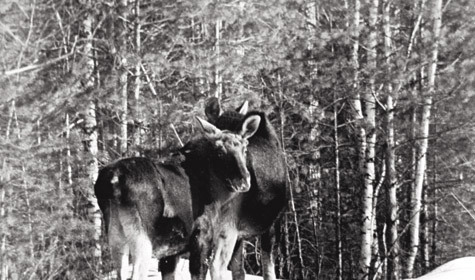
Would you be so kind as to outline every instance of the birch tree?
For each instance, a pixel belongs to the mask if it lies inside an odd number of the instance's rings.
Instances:
[[[337,259],[337,272],[336,279],[342,280],[343,274],[342,245],[341,226],[341,200],[340,177],[340,151],[338,129],[338,108],[336,102],[333,107],[334,126],[333,130],[334,138],[334,144],[335,170],[334,174],[335,178],[335,185],[336,215],[335,220],[336,234],[335,241],[336,245]]]
[[[438,49],[441,26],[442,10],[442,0],[433,0],[429,2],[431,5],[431,19],[433,23],[432,32],[432,43],[427,78],[427,86],[421,97],[422,105],[422,115],[418,133],[419,138],[417,148],[417,163],[415,173],[415,178],[414,187],[411,191],[411,199],[409,233],[409,242],[410,250],[407,259],[405,277],[412,277],[414,269],[414,265],[418,251],[420,242],[419,238],[420,230],[420,217],[422,194],[424,179],[424,175],[426,171],[429,128],[432,104],[435,90],[435,77],[437,69],[438,53]]]
[[[221,53],[220,45],[221,43],[221,31],[223,23],[221,19],[217,18],[215,25],[215,56],[216,54],[215,78],[214,76],[216,90],[215,91],[215,97],[219,99],[223,92],[222,76],[220,72],[221,71],[220,67]]]
[[[369,3],[369,16],[368,21],[369,33],[367,41],[367,66],[369,70],[368,87],[365,91],[362,97],[365,105],[363,112],[365,120],[366,130],[366,147],[364,156],[363,171],[364,180],[362,195],[361,237],[360,249],[359,272],[358,279],[369,279],[369,269],[372,255],[371,251],[373,232],[373,221],[374,217],[372,217],[374,184],[375,176],[375,155],[376,133],[376,101],[375,99],[376,91],[374,74],[376,70],[377,56],[376,50],[377,40],[377,25],[379,0],[371,0]]]
[[[128,76],[127,61],[127,55],[128,35],[127,28],[128,6],[128,0],[119,0],[119,16],[118,18],[120,31],[118,35],[119,55],[119,61],[118,70],[119,74],[118,81],[118,89],[121,102],[120,134],[120,152],[123,156],[126,154],[128,147],[127,141],[128,139],[127,122],[128,114],[128,84],[127,80]]]
[[[398,220],[397,184],[395,160],[395,144],[394,121],[394,98],[396,94],[393,90],[392,81],[388,80],[385,85],[386,97],[386,120],[385,124],[386,138],[385,163],[386,163],[386,201],[387,205],[386,222],[386,234],[387,262],[387,280],[399,280],[399,263]],[[384,56],[386,59],[386,77],[390,77],[392,73],[391,63],[392,45],[391,18],[390,20],[391,2],[388,0],[383,0],[383,19]]]
[[[427,171],[425,175],[422,198],[421,221],[422,227],[422,231],[420,236],[421,240],[421,262],[422,272],[425,273],[429,272],[430,266],[430,258],[429,235],[429,218],[428,195],[428,190]]]
[[[319,272],[319,265],[321,257],[321,252],[319,238],[319,227],[321,224],[319,220],[322,217],[319,215],[320,207],[320,198],[319,191],[321,184],[321,166],[319,160],[321,157],[320,144],[321,132],[321,128],[318,121],[324,118],[324,111],[320,109],[320,103],[317,95],[316,94],[310,98],[310,101],[308,113],[311,119],[314,123],[310,130],[308,138],[317,148],[314,151],[311,156],[311,160],[308,164],[309,174],[308,178],[309,184],[310,205],[309,210],[312,221],[312,232],[315,240],[316,252],[314,256],[315,268],[315,273],[318,278]],[[317,1],[309,1],[306,5],[305,9],[308,22],[306,26],[307,30],[310,34],[316,34],[317,32],[318,19],[317,10]],[[316,81],[318,78],[318,69],[315,65],[310,71],[309,75],[311,79]]]
[[[140,58],[141,52],[141,38],[140,34],[141,30],[140,15],[140,0],[134,0],[134,32],[135,52],[137,60],[135,64],[134,91],[135,106],[134,119],[135,126],[134,135],[134,144],[137,148],[141,143],[141,135],[143,122],[142,118],[140,102],[141,78],[141,65],[142,63]]]
[[[360,30],[360,0],[353,0],[354,5],[349,8],[348,13],[352,11],[351,23],[349,25],[351,37],[353,42],[351,56],[351,62],[353,74],[352,89],[353,90],[351,100],[353,118],[356,120],[363,120],[363,113],[359,88],[360,84],[359,81],[360,77],[359,70],[360,65],[358,55],[360,46],[359,42]],[[364,162],[366,146],[366,131],[364,127],[358,124],[356,130],[356,135],[359,147],[358,148],[358,166],[360,171],[363,172],[364,168]]]
[[[97,157],[98,153],[98,138],[96,112],[96,102],[93,95],[86,108],[84,118],[84,127],[85,137],[84,142],[87,161],[87,172],[89,181],[90,189],[87,194],[87,198],[89,206],[88,211],[94,225],[94,256],[100,263],[102,254],[101,250],[100,241],[102,223],[100,210],[98,205],[97,200],[93,194],[92,188],[98,176],[98,161]],[[85,35],[84,52],[87,56],[86,61],[87,75],[84,83],[83,90],[87,92],[92,92],[96,85],[94,73],[95,64],[92,40],[93,42],[93,17],[89,12],[86,16],[82,23],[82,30]],[[88,1],[87,5],[92,8],[92,2]]]

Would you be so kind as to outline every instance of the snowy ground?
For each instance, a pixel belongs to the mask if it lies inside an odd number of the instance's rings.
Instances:
[[[405,279],[408,280],[475,280],[475,257],[465,257],[463,258],[456,259],[442,265],[431,272],[425,275],[418,278],[412,279]]]
[[[181,259],[177,266],[176,275],[176,280],[191,280],[188,268],[188,260]],[[161,280],[161,275],[157,270],[158,266],[158,262],[156,259],[152,259],[150,266],[149,275],[148,280]],[[246,280],[262,280],[263,278],[259,276],[251,275],[246,275]],[[110,280],[117,279],[115,271],[103,280]],[[227,279],[232,279],[231,273],[229,270]],[[207,280],[210,280],[210,276],[208,272]],[[130,267],[130,273],[129,278],[132,271],[132,267]]]

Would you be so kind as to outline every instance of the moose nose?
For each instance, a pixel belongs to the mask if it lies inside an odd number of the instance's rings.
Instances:
[[[238,180],[227,180],[228,183],[231,188],[234,192],[245,192],[249,191],[250,187],[250,176],[247,176],[243,178]]]
[[[251,184],[250,176],[248,172],[245,177],[246,178],[241,179],[238,188],[237,192],[245,192],[249,191]]]

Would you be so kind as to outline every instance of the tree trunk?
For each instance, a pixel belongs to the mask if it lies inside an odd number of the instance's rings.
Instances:
[[[18,122],[18,120],[16,112],[16,104],[15,99],[12,99],[11,104],[9,110],[9,116],[7,124],[6,133],[6,139],[9,139],[11,132],[13,124],[14,123],[17,130],[17,133],[16,133],[19,139],[21,137],[20,130]]]
[[[316,252],[314,262],[316,264],[315,268],[315,272],[318,277],[320,271],[321,253],[320,243],[318,234],[321,223],[320,221],[321,215],[320,216],[321,199],[319,192],[321,188],[321,167],[319,161],[321,155],[319,147],[319,140],[321,131],[318,124],[318,120],[322,119],[324,111],[322,110],[319,116],[317,108],[320,108],[318,100],[314,97],[311,102],[310,109],[311,107],[310,113],[311,119],[315,121],[315,126],[310,130],[309,141],[313,142],[316,148],[312,156],[313,162],[309,163],[309,176],[308,180],[309,184],[310,202],[310,214],[312,221],[312,228],[315,242]]]
[[[98,139],[96,113],[96,104],[94,98],[91,98],[87,106],[84,118],[84,124],[85,138],[84,142],[85,146],[85,152],[87,155],[87,171],[90,189],[88,189],[87,198],[89,207],[88,212],[89,218],[93,221],[94,229],[93,239],[95,248],[93,254],[96,259],[96,265],[100,265],[102,256],[100,244],[101,229],[102,223],[101,216],[97,201],[93,193],[92,188],[98,176],[98,161],[97,157],[98,151]],[[89,59],[86,61],[88,71],[86,81],[84,84],[84,92],[92,91],[96,85],[96,80],[94,76],[95,57],[92,44],[92,30],[93,18],[91,14],[88,14],[82,24],[84,34],[86,35],[84,48],[84,52]],[[87,2],[91,7],[92,3]]]
[[[372,214],[371,215],[373,218],[373,229],[372,254],[372,259],[370,264],[369,279],[376,279],[382,273],[384,264],[384,260],[382,260],[382,255],[386,251],[383,244],[384,240],[384,234],[385,228],[382,222],[381,214],[377,211],[378,209],[378,203],[379,197],[383,183],[385,179],[386,171],[385,172],[386,167],[385,163],[382,163],[380,178],[374,189],[373,196]]]
[[[386,104],[387,113],[386,118],[386,131],[387,135],[386,144],[386,178],[387,182],[386,195],[387,210],[386,219],[386,239],[388,251],[388,280],[398,280],[400,268],[399,265],[399,252],[398,231],[399,217],[398,219],[397,182],[395,164],[395,156],[394,152],[395,148],[394,131],[394,110],[392,96],[388,94]]]
[[[98,152],[97,137],[97,132],[96,128],[97,124],[96,117],[96,105],[94,102],[90,102],[88,108],[85,123],[87,126],[86,153],[90,154],[89,155],[89,160],[87,164],[87,167],[90,186],[93,186],[97,178],[99,170],[97,156]],[[101,233],[102,229],[102,223],[100,210],[97,201],[91,189],[91,191],[88,194],[88,200],[90,207],[89,214],[92,219],[94,226],[94,233],[93,237],[95,245],[94,256],[100,260],[102,255],[101,251],[100,240]]]
[[[70,123],[69,114],[66,114],[66,137],[65,135],[66,141],[66,166],[67,178],[68,188],[72,187],[72,173],[71,158],[71,154],[70,135],[70,128],[71,130]]]
[[[430,259],[431,269],[436,263],[437,249],[437,245],[438,219],[438,204],[437,199],[434,199],[433,206],[433,215],[432,219],[431,236],[431,254]],[[434,188],[433,197],[437,197],[437,188]],[[438,182],[435,179],[437,178],[434,178],[434,182]]]
[[[2,171],[0,175],[0,220],[5,222],[6,216],[6,200],[5,198],[6,194],[6,190],[5,190],[7,182],[10,180],[10,172],[7,171],[7,162],[5,158],[3,160]],[[0,280],[4,280],[8,279],[8,269],[6,251],[6,242],[7,244],[6,236],[6,232],[7,228],[4,228],[5,232],[1,233],[0,248]]]
[[[142,60],[138,59],[135,66],[134,94],[135,108],[134,125],[135,123],[134,136],[134,145],[136,149],[141,145],[141,138],[143,122],[141,111],[140,100],[141,78],[141,61]],[[141,28],[140,21],[140,0],[135,0],[134,3],[135,21],[134,25],[135,47],[135,51],[137,58],[141,58],[141,39],[140,32]],[[137,149],[136,155],[139,156],[140,154]]]
[[[220,67],[220,37],[222,25],[222,22],[219,18],[217,21],[216,19],[215,30],[216,35],[215,33],[216,38],[215,39],[216,65],[215,70],[215,84],[216,88],[215,95],[216,98],[220,99],[223,92],[222,77],[221,78]]]
[[[63,196],[63,182],[64,166],[63,155],[63,151],[64,150],[60,149],[57,154],[58,154],[59,164],[58,184],[57,193],[58,197],[62,198]]]
[[[291,266],[292,266],[290,250],[290,240],[289,225],[288,227],[289,221],[288,217],[288,213],[287,210],[284,214],[284,252],[283,252],[285,257],[283,258],[282,259],[282,263],[280,267],[281,267],[282,271],[280,271],[280,275],[284,275],[286,271],[288,274],[289,279],[292,279],[292,273]]]
[[[436,264],[437,248],[438,239],[437,241],[438,221],[438,198],[437,200],[438,194],[437,187],[434,186],[431,190],[433,190],[429,194],[433,199],[431,206],[432,210],[430,230],[430,236],[427,238],[430,243],[430,247],[429,268],[433,269]],[[437,159],[437,155],[434,155],[433,158],[433,167],[432,165],[433,175],[432,182],[436,183],[438,180],[438,175],[437,170],[438,164]],[[438,133],[436,124],[434,126],[434,134]],[[437,139],[434,139],[434,147],[436,144]],[[437,122],[437,119],[434,121]]]
[[[120,133],[120,153],[123,157],[127,153],[128,143],[127,145],[128,135],[127,127],[128,107],[128,84],[127,80],[128,76],[127,65],[128,63],[126,58],[127,56],[127,47],[128,43],[127,39],[128,35],[127,29],[128,5],[128,0],[119,0],[119,20],[120,32],[118,40],[119,42],[119,55],[120,63],[118,67],[119,75],[118,86],[121,103]]]
[[[28,184],[26,178],[26,171],[24,166],[22,163],[22,185],[24,193],[24,198],[26,207],[26,211],[27,225],[29,234],[28,234],[30,245],[29,252],[32,259],[34,258],[34,236],[32,220],[31,213],[32,213],[29,196],[30,196],[29,191]]]
[[[309,171],[309,175],[307,179],[309,187],[308,190],[310,198],[310,205],[309,210],[312,222],[312,231],[315,243],[314,268],[317,279],[318,279],[320,271],[321,253],[322,251],[320,245],[319,235],[318,235],[320,223],[319,220],[322,217],[319,215],[321,204],[321,199],[319,193],[322,180],[321,179],[321,168],[320,161],[321,155],[320,148],[321,128],[318,121],[324,119],[324,110],[319,109],[321,108],[318,95],[314,94],[311,98],[309,106],[309,112],[310,118],[313,124],[308,137],[314,148],[310,157],[311,159],[308,165]],[[318,32],[317,25],[317,8],[318,2],[315,0],[307,3],[305,8],[309,24],[306,25],[307,29],[309,33],[314,33]],[[318,69],[315,62],[315,65],[309,71],[309,75],[313,81],[317,81],[318,75]],[[314,47],[309,45],[309,48]]]
[[[336,280],[342,280],[342,275],[343,271],[342,268],[343,264],[342,257],[342,251],[341,228],[341,201],[340,178],[340,167],[339,150],[338,123],[338,118],[337,120],[338,113],[337,104],[335,103],[333,108],[334,114],[334,144],[335,170],[334,174],[335,178],[335,188],[336,210],[335,224],[336,230],[335,242],[337,254],[337,271]],[[336,94],[334,99],[336,100]]]
[[[409,240],[410,248],[409,255],[407,259],[406,270],[406,277],[411,278],[413,274],[414,265],[419,246],[420,220],[421,202],[424,179],[424,175],[426,170],[428,142],[430,118],[433,97],[435,89],[435,76],[437,68],[438,46],[441,26],[442,8],[442,0],[432,0],[431,14],[433,22],[432,39],[432,43],[428,75],[427,90],[422,97],[422,114],[421,123],[419,129],[418,153],[414,188],[411,192],[411,205],[410,214],[411,220],[409,226]]]
[[[386,236],[387,260],[387,280],[399,280],[399,258],[398,225],[399,221],[398,214],[397,189],[397,181],[395,163],[395,146],[394,123],[394,110],[393,95],[397,96],[397,92],[393,92],[393,87],[391,81],[388,81],[386,85],[386,120],[385,124],[386,138],[385,160],[386,166]],[[390,0],[383,0],[383,7],[384,55],[386,58],[386,75],[388,78],[392,74],[391,63],[390,59],[392,50],[392,44],[391,39],[392,37],[390,16],[391,4]]]
[[[300,233],[298,217],[296,212],[295,203],[293,192],[293,187],[288,172],[287,174],[287,181],[289,190],[290,198],[289,204],[295,226],[295,231],[297,242],[297,251],[299,263],[297,279],[304,279],[304,266],[302,245],[302,241]],[[287,158],[285,148],[284,128],[285,126],[285,117],[283,108],[280,108],[280,133],[283,155],[284,153],[285,166],[288,166],[287,162]],[[280,100],[283,100],[283,90],[282,90],[280,74],[278,74],[278,80]]]
[[[376,69],[376,61],[377,55],[376,51],[377,39],[376,25],[377,21],[379,0],[371,0],[369,10],[369,26],[370,32],[368,36],[367,50],[368,68],[370,75],[368,79],[369,83],[369,88],[365,90],[364,99],[365,104],[364,113],[366,124],[366,146],[363,169],[364,183],[362,195],[361,237],[360,250],[359,271],[359,275],[358,279],[368,279],[371,260],[371,251],[373,232],[373,221],[374,217],[372,216],[374,183],[375,173],[375,158],[376,128],[376,117],[375,82],[373,74]]]
[[[352,96],[351,100],[353,119],[358,120],[363,120],[363,113],[361,101],[361,97],[359,91],[359,60],[358,56],[359,48],[360,8],[360,0],[354,0],[354,6],[349,9],[348,14],[352,8],[353,16],[351,22],[349,25],[353,42],[351,58],[351,62],[353,70],[353,75]],[[366,132],[363,126],[357,124],[357,129],[356,133],[358,144],[359,145],[358,150],[359,169],[362,173],[364,169],[364,164],[366,145]]]
[[[425,183],[423,187],[422,203],[421,220],[422,227],[421,242],[421,265],[423,274],[428,273],[430,269],[430,265],[429,260],[430,262],[429,239],[429,219],[428,196],[428,191],[427,172],[424,181]]]

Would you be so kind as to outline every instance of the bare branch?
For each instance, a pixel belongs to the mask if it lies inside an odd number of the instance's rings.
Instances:
[[[3,76],[9,76],[24,72],[35,70],[54,64],[73,55],[75,51],[75,48],[76,42],[75,40],[73,47],[72,45],[71,51],[67,54],[61,56],[46,62],[39,64],[26,66],[26,67],[19,68],[11,70],[4,71]]]
[[[179,142],[179,143],[181,147],[184,147],[184,145],[175,128],[173,124],[170,124],[170,127],[174,133],[174,134]]]

